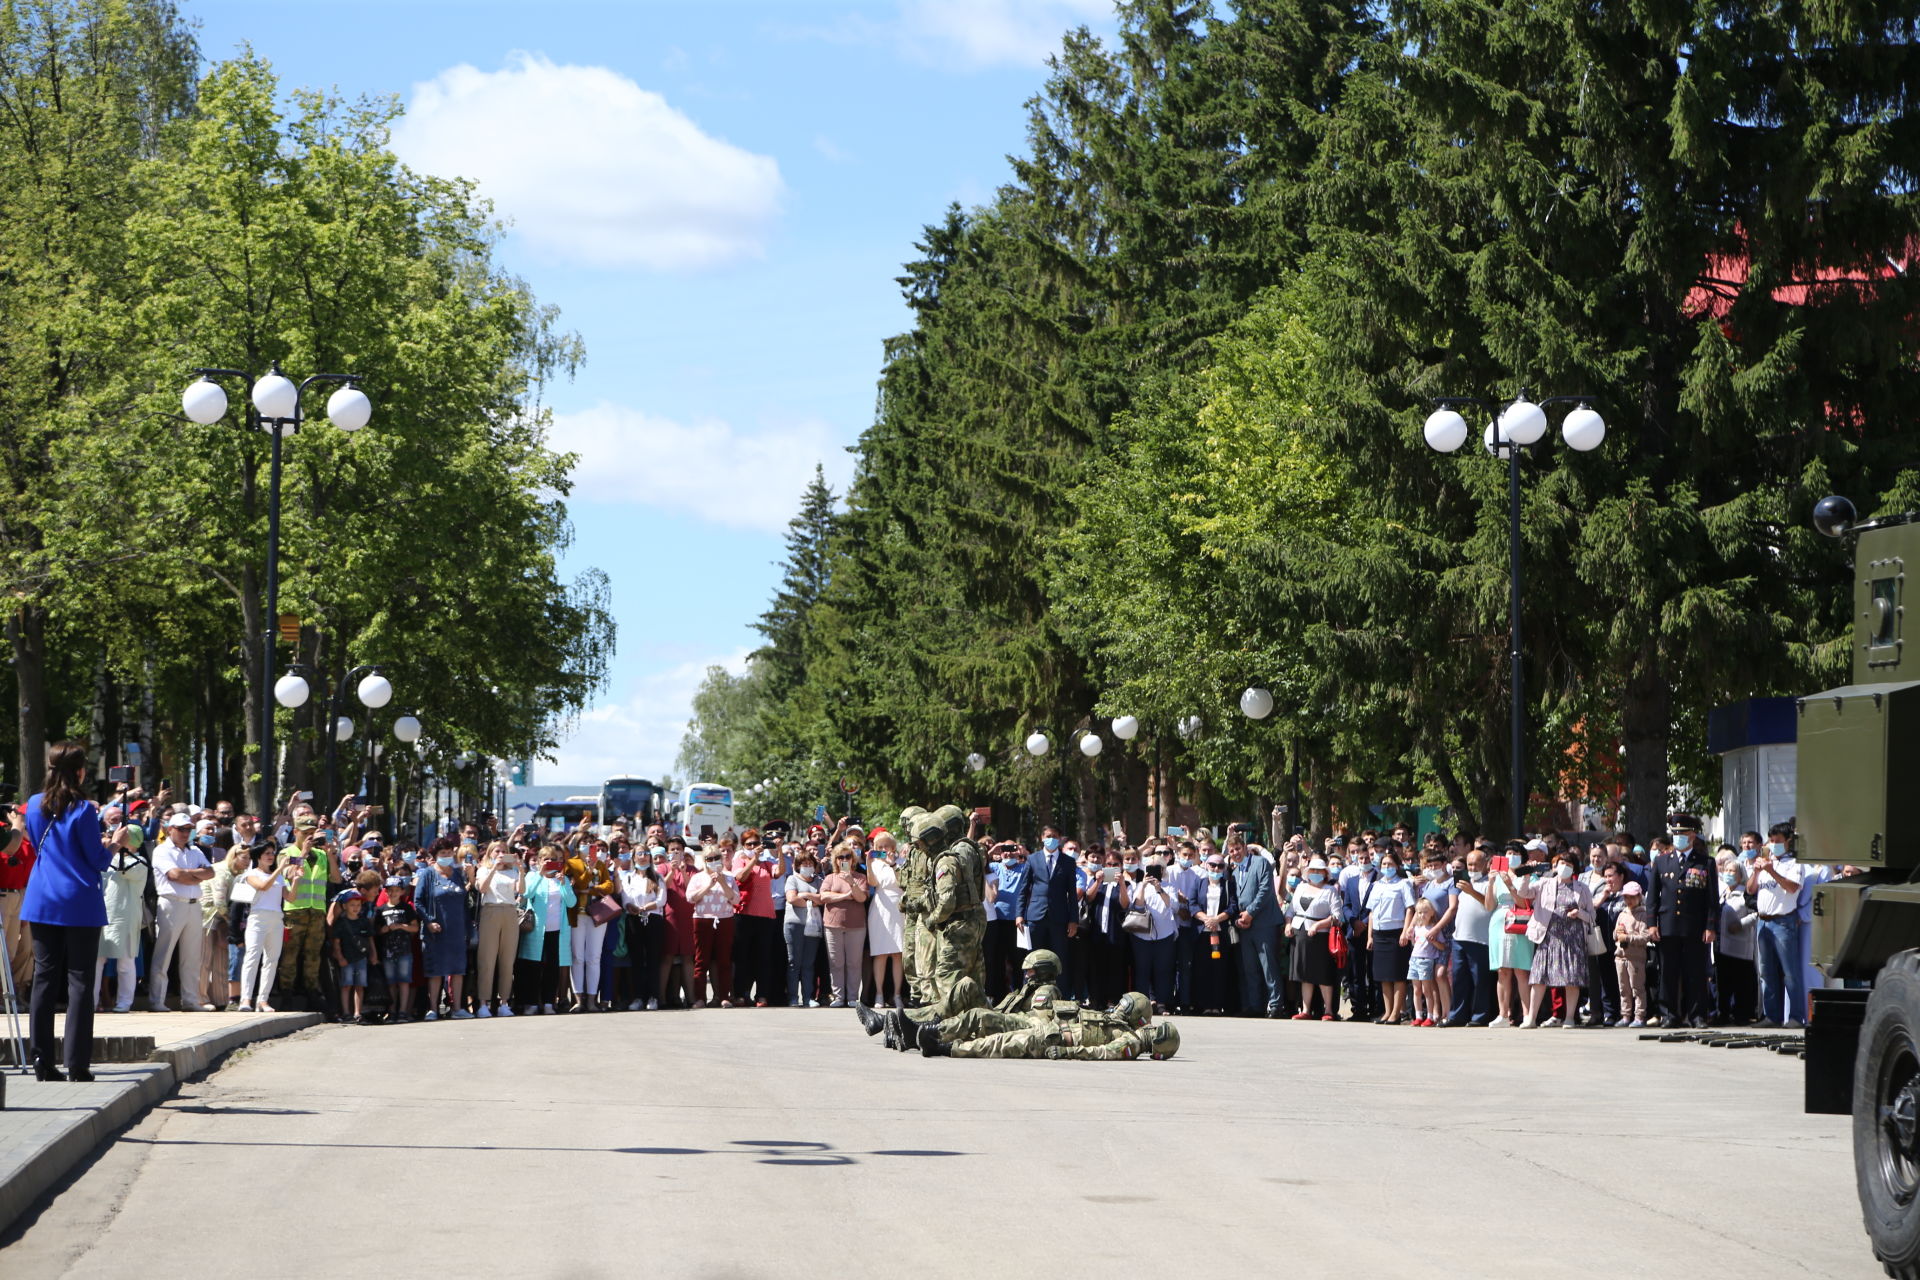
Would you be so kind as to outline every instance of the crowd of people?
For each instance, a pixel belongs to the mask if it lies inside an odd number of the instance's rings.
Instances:
[[[481,818],[426,844],[385,838],[353,796],[324,811],[300,798],[266,824],[222,801],[202,806],[121,786],[102,807],[90,799],[83,750],[62,743],[49,751],[47,790],[8,812],[0,836],[0,896],[17,983],[32,975],[36,1067],[52,1080],[52,1016],[63,986],[68,1009],[67,1070],[85,1080],[93,1008],[252,1012],[301,1007],[352,1024],[713,1007],[906,1007],[901,835],[847,821],[797,832],[781,824],[693,840],[623,820],[550,832]],[[1139,990],[1158,1012],[1493,1027],[1802,1025],[1806,1016],[1803,937],[1813,886],[1833,869],[1797,863],[1788,824],[1709,850],[1695,818],[1677,814],[1644,844],[1622,832],[1577,843],[1557,833],[1504,843],[1392,830],[1338,831],[1316,849],[1297,833],[1272,851],[1236,824],[1218,845],[1209,831],[1086,844],[1048,826],[1033,847],[1013,838],[986,842],[986,995],[996,1000],[1018,985],[1025,954],[1044,948],[1061,958],[1061,991],[1100,1008]]]

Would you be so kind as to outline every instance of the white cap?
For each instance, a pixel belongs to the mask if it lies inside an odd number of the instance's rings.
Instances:
[[[1324,870],[1328,869],[1328,863],[1324,857],[1317,855],[1310,860],[1308,865],[1309,869],[1315,869]]]
[[[1548,847],[1545,841],[1537,838],[1525,842],[1525,849],[1530,852],[1545,852]]]
[[[194,826],[193,821],[185,812],[175,812],[168,816],[164,824],[170,828],[180,828]]]

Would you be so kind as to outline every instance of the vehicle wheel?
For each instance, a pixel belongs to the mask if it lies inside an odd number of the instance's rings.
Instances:
[[[1908,951],[1894,956],[1878,975],[1861,1030],[1854,1077],[1853,1146],[1857,1188],[1870,1241],[1887,1274],[1901,1280],[1920,1280],[1920,952]]]

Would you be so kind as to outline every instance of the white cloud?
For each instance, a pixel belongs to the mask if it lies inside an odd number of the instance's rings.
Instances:
[[[956,57],[965,66],[977,68],[1001,65],[1038,66],[1059,49],[1063,33],[1081,24],[1100,25],[1113,16],[1113,0],[904,0],[896,27],[898,40],[907,51],[930,62],[944,63]]]
[[[745,674],[749,650],[743,648],[731,654],[681,663],[639,676],[623,700],[583,712],[574,734],[555,749],[553,762],[537,762],[534,776],[543,785],[569,785],[591,790],[608,778],[628,773],[657,780],[674,772],[674,762],[691,716],[691,702],[710,665],[719,665],[736,675]]]
[[[822,157],[835,164],[843,164],[849,162],[854,158],[825,134],[817,134],[813,141],[814,148]]]
[[[517,54],[502,71],[484,72],[464,63],[416,85],[407,112],[393,130],[392,146],[403,161],[422,172],[473,179],[531,247],[554,258],[600,266],[687,272],[760,255],[784,190],[776,161],[707,134],[658,94],[607,68],[558,65],[539,55]]]
[[[777,532],[785,529],[817,464],[825,466],[828,483],[842,493],[851,472],[851,459],[829,425],[820,419],[803,419],[746,433],[717,418],[685,423],[602,401],[588,410],[555,415],[547,444],[556,451],[578,453],[572,497],[580,500],[655,505],[726,526]],[[662,485],[663,462],[665,472],[684,478],[677,484]]]

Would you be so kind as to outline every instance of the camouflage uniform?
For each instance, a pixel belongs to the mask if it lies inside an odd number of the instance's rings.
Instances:
[[[951,1056],[962,1058],[1065,1058],[1079,1060],[1132,1060],[1147,1051],[1142,1034],[1132,1029],[1088,1023],[1060,1023],[1052,1026],[1010,1031],[952,1045]]]
[[[992,1008],[987,1008],[983,999],[979,1005],[966,1008],[937,1022],[936,1031],[942,1040],[950,1042],[980,1038],[987,1035],[1030,1027],[1035,1021],[1032,1011],[1043,1011],[1062,998],[1062,993],[1050,982],[1029,982]],[[956,988],[971,986],[970,981],[964,980]]]
[[[948,805],[916,824],[916,838],[935,824],[945,831],[946,843],[934,861],[931,903],[925,922],[935,937],[932,978],[936,1000],[966,977],[978,984],[984,984],[983,945],[987,920],[984,900],[985,862],[977,845],[969,839],[959,838],[955,828],[964,826],[965,819],[957,807]]]
[[[930,877],[930,861],[924,849],[912,839],[912,829],[915,821],[926,813],[920,806],[909,806],[900,813],[897,836],[904,848],[906,860],[899,877],[902,895],[901,904],[903,926],[902,971],[908,992],[916,1002],[927,1003],[924,992],[926,968],[920,955],[923,930],[921,919],[926,907],[926,887]]]

